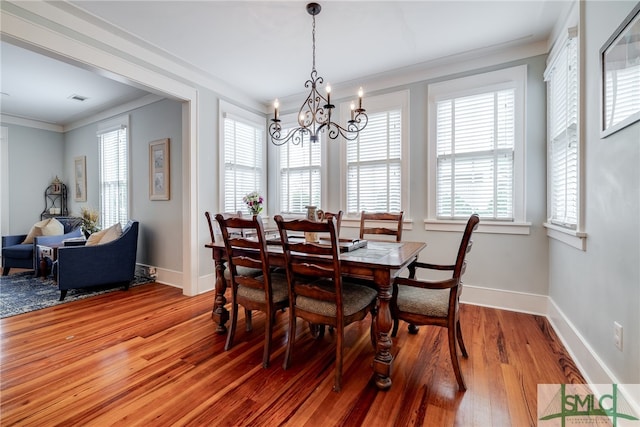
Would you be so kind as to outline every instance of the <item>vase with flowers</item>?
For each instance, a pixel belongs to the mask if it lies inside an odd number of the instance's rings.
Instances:
[[[244,196],[243,199],[244,203],[246,204],[250,214],[253,215],[257,215],[261,213],[263,209],[263,202],[264,202],[263,198],[257,191],[253,191]]]
[[[98,223],[99,215],[96,209],[85,207],[81,207],[81,215],[82,223],[81,227],[86,238],[93,233],[100,230]]]

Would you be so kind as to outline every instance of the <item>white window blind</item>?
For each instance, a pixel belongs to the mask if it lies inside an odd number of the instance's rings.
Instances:
[[[515,89],[508,88],[465,96],[442,99],[436,102],[436,152],[437,156],[436,189],[436,214],[438,219],[464,219],[473,213],[478,213],[482,218],[498,220],[514,220],[514,159],[515,137]]]
[[[402,109],[393,109],[388,111],[370,113],[368,124],[355,141],[346,142],[347,164],[347,213],[352,214],[358,214],[363,210],[377,212],[397,212],[402,210],[401,202],[402,184],[401,168],[402,156]]]
[[[575,229],[577,225],[578,215],[578,86],[577,40],[574,36],[568,40],[556,55],[545,73],[545,79],[547,83],[548,133],[548,158],[549,199],[549,222],[566,228]]]
[[[264,130],[259,126],[227,114],[224,118],[223,142],[224,148],[224,212],[231,212],[242,211],[249,214],[248,209],[242,198],[250,192],[257,191],[264,197],[263,176],[263,158]]]
[[[129,181],[128,160],[128,148],[127,127],[123,125],[116,129],[104,131],[98,134],[99,142],[100,168],[100,219],[103,230],[119,222],[123,227],[128,220]]]
[[[279,147],[280,163],[280,212],[285,213],[306,213],[305,206],[321,206],[321,142],[311,143],[308,134],[305,134],[301,144],[296,145],[289,143]],[[285,129],[283,134],[287,133],[290,129]]]

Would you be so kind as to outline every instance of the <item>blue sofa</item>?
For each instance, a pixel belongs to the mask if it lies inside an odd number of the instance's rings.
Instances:
[[[54,264],[53,274],[56,279],[61,293],[60,300],[65,299],[68,289],[88,288],[97,286],[121,284],[127,289],[135,276],[136,257],[139,226],[139,222],[131,219],[123,228],[123,234],[115,240],[108,243],[91,246],[65,246],[58,249],[57,260]]]
[[[21,268],[34,270],[34,274],[38,277],[40,263],[38,257],[37,245],[45,245],[60,244],[64,239],[82,237],[82,232],[80,227],[82,223],[81,218],[73,217],[55,217],[63,225],[65,234],[54,236],[41,236],[35,237],[33,243],[29,244],[22,244],[28,234],[2,236],[2,275],[5,276],[9,273],[10,268]]]

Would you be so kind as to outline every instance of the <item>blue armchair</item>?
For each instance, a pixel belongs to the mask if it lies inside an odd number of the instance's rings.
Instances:
[[[28,234],[2,236],[2,275],[5,276],[9,273],[10,268],[21,268],[34,270],[35,276],[39,275],[39,263],[37,247],[39,245],[61,244],[62,241],[69,238],[76,238],[82,236],[81,228],[82,220],[76,217],[55,217],[64,226],[64,234],[53,236],[40,236],[34,237],[33,243],[26,244],[22,244]]]
[[[108,243],[89,246],[65,246],[58,249],[57,260],[54,264],[54,276],[57,280],[58,286],[61,292],[60,301],[64,299],[69,289],[85,288],[122,283],[127,290],[135,275],[136,258],[139,222],[131,219],[124,227],[121,237]]]

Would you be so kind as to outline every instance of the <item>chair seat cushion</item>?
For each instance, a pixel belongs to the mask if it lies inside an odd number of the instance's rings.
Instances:
[[[256,277],[262,275],[262,269],[255,269],[247,267],[240,266],[236,266],[236,270],[239,275],[246,276]],[[225,268],[224,272],[224,276],[225,280],[230,281],[231,279],[231,274],[229,269]]]
[[[286,276],[278,274],[272,274],[271,276],[272,292],[273,302],[277,303],[285,301],[288,299],[288,285]],[[239,286],[237,292],[238,296],[252,301],[261,302],[265,302],[265,293],[262,289],[257,289],[244,286]]]
[[[343,282],[343,311],[345,316],[349,316],[367,307],[377,296],[377,291],[368,287],[344,281]],[[298,296],[296,300],[296,307],[306,311],[330,317],[336,317],[336,306],[334,302],[319,300],[303,296]],[[329,281],[318,282],[319,287],[332,291],[335,289],[333,283]]]
[[[14,245],[2,248],[2,256],[7,258],[20,259],[29,259],[33,257],[33,244],[17,244],[19,245]]]
[[[437,317],[447,317],[449,301],[450,290],[446,289],[427,289],[410,286],[400,285],[398,287],[397,305],[399,310],[404,312]]]

